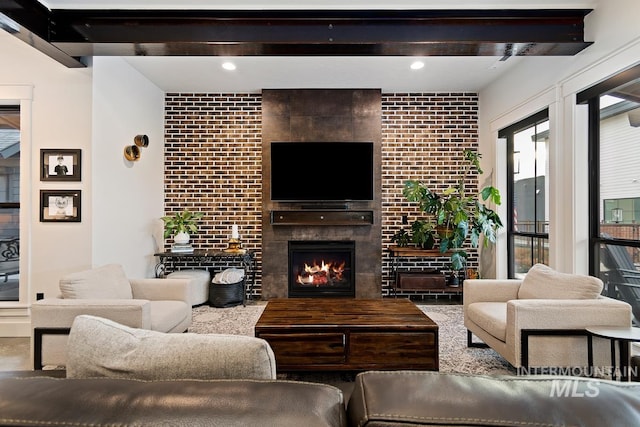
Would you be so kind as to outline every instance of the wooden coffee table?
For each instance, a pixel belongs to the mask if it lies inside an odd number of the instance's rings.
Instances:
[[[345,371],[412,369],[437,371],[439,367],[438,325],[427,316],[411,301],[404,299],[291,298],[270,300],[255,327],[255,336],[267,340],[274,352],[278,371],[316,371],[320,370]]]

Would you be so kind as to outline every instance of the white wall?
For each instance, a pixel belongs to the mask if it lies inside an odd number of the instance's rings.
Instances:
[[[19,302],[0,302],[0,336],[30,336],[29,306],[39,292],[46,297],[54,297],[59,293],[58,280],[64,274],[111,262],[122,263],[130,277],[152,277],[155,247],[151,235],[152,221],[163,214],[163,110],[164,94],[119,58],[96,58],[94,67],[71,69],[63,66],[5,32],[0,30],[0,102],[21,104],[21,173],[22,177],[21,224],[21,293]],[[39,221],[39,193],[41,189],[78,189],[82,191],[82,217],[80,223],[43,223]],[[82,150],[81,163],[82,169],[81,182],[41,182],[39,175],[40,152],[41,148],[73,148]],[[137,134],[148,134],[150,141],[149,147],[143,149],[141,161],[131,164],[124,159],[123,150]]]
[[[91,126],[92,72],[91,68],[69,69],[42,54],[4,31],[0,31],[0,88],[0,94],[4,102],[11,101],[11,88],[20,87],[29,88],[32,92],[31,100],[19,102],[21,106],[21,264],[21,293],[19,302],[0,302],[0,336],[30,336],[28,308],[36,293],[41,292],[48,296],[55,296],[58,292],[58,279],[62,274],[91,266],[91,219],[90,210],[83,212],[81,223],[39,223],[39,193],[41,189],[78,189],[82,191],[82,205],[90,207],[91,159]],[[82,182],[41,182],[39,176],[40,148],[82,148]]]
[[[585,39],[597,41],[591,46],[572,58],[522,58],[504,77],[490,85],[480,92],[480,144],[485,163],[493,161],[486,169],[498,167],[506,159],[497,157],[496,145],[497,131],[546,107],[550,106],[550,209],[550,265],[562,271],[588,273],[587,192],[587,177],[586,162],[587,158],[586,117],[583,107],[575,106],[575,94],[580,91],[640,61],[640,27],[637,23],[637,18],[640,14],[640,3],[635,0],[601,0],[585,20]],[[506,277],[506,259],[498,256],[496,277]],[[497,253],[506,253],[506,239],[502,238]],[[503,207],[501,213],[503,217],[507,214]],[[504,188],[505,182],[497,183]]]
[[[93,203],[92,253],[94,266],[112,263],[122,264],[129,277],[152,277],[155,263],[153,255],[156,251],[152,235],[152,222],[163,215],[164,195],[163,183],[164,163],[163,157],[164,143],[163,125],[164,93],[120,58],[108,57],[94,58],[93,103],[93,181],[92,185]],[[141,149],[141,158],[136,162],[127,161],[122,154],[125,146],[134,144],[134,136],[145,133],[149,138],[149,146]]]

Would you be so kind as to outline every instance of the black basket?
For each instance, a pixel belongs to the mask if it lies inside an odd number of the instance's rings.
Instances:
[[[239,305],[244,303],[245,281],[244,279],[236,283],[228,284],[221,284],[211,283],[209,289],[209,305],[218,308],[224,308]]]

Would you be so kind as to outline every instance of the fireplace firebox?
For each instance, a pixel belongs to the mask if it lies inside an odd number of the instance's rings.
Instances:
[[[289,241],[288,246],[288,297],[355,297],[355,241]]]

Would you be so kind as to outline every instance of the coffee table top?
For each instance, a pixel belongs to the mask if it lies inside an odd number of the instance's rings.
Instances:
[[[333,298],[287,298],[269,300],[267,305],[256,325],[257,328],[273,327],[284,328],[318,327],[331,326],[336,327],[363,328],[374,327],[379,328],[392,327],[396,330],[405,328],[407,329],[438,330],[438,325],[426,315],[412,302],[407,299],[355,299]]]

